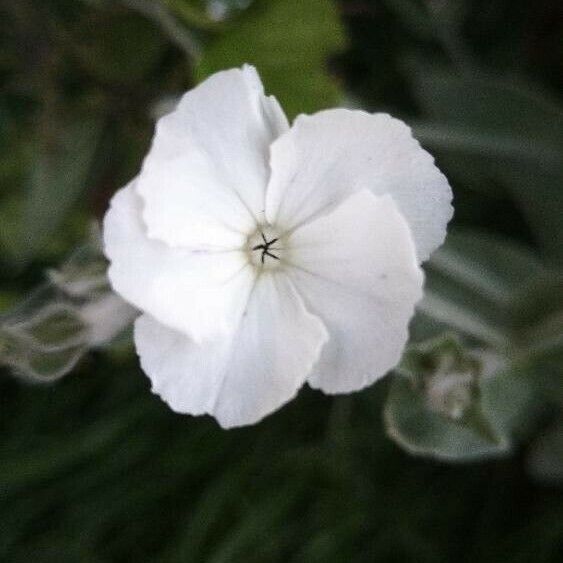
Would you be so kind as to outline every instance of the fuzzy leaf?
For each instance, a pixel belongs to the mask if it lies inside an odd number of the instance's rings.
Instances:
[[[563,273],[552,271],[536,277],[522,288],[514,297],[512,304],[513,313],[514,349],[519,361],[548,401],[563,406]]]
[[[490,376],[490,371],[496,367],[495,361],[469,352],[454,335],[446,335],[411,348],[406,354],[399,368],[400,375],[395,377],[385,408],[384,417],[389,436],[411,453],[453,460],[464,460],[506,453],[510,445],[507,436],[494,427],[483,407],[481,381],[484,376]]]
[[[432,148],[444,149],[448,152],[460,152],[470,158],[468,170],[474,170],[474,157],[481,159],[481,171],[486,170],[506,187],[522,210],[547,255],[559,263],[563,262],[563,108],[546,93],[529,84],[486,75],[456,76],[434,68],[426,68],[413,74],[415,92],[424,109],[435,122],[431,127],[422,127],[416,131],[420,139]]]
[[[544,272],[543,266],[528,249],[500,237],[472,231],[454,231],[449,234],[445,245],[435,252],[426,267],[427,276],[425,296],[418,308],[419,314],[413,326],[415,340],[424,339],[449,327],[495,349],[502,351],[510,347],[511,317],[511,299],[520,287],[535,276]]]
[[[384,411],[384,418],[388,436],[411,454],[428,456],[451,461],[464,461],[503,454],[509,450],[509,444],[501,437],[495,436],[481,410],[477,409],[462,422],[449,419],[438,413],[429,409],[424,395],[416,390],[408,379],[398,376],[394,381]]]
[[[77,309],[64,303],[52,303],[46,305],[24,320],[5,320],[0,323],[0,362],[15,369],[17,373],[33,380],[43,382],[56,380],[70,371],[85,351],[87,347],[88,328],[81,319]]]

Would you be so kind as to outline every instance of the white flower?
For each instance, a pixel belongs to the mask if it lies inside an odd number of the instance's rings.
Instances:
[[[217,73],[182,98],[176,110],[159,120],[153,143],[138,177],[115,195],[105,221],[105,252],[111,263],[108,275],[115,290],[143,312],[135,324],[135,342],[142,366],[157,393],[177,412],[196,414],[210,413],[225,427],[252,424],[290,400],[305,382],[328,393],[344,393],[360,389],[380,378],[398,363],[408,336],[408,324],[421,293],[423,277],[419,264],[443,241],[452,210],[449,184],[403,123],[387,115],[337,109],[297,118],[291,128],[276,99],[265,95],[255,68],[247,67]]]

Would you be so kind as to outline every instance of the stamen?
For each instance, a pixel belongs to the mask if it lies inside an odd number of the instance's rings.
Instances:
[[[260,250],[262,251],[261,258],[261,263],[264,264],[265,256],[268,256],[277,260],[281,259],[270,251],[270,246],[279,240],[279,238],[275,238],[269,241],[266,238],[266,237],[262,231],[261,237],[264,242],[263,244],[257,245],[252,248],[253,251]]]

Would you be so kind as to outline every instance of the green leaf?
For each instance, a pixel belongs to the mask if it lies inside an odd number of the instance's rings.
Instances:
[[[213,19],[212,19],[204,8],[205,4],[196,0],[164,0],[164,2],[170,9],[173,12],[182,20],[185,25],[196,28],[207,30],[212,30],[217,27],[217,22]]]
[[[21,231],[21,221],[23,202],[21,197],[10,197],[3,200],[0,206],[0,223],[2,227],[0,230],[0,249],[4,255],[3,260],[14,262],[22,252]]]
[[[523,281],[513,297],[511,305],[517,339],[523,344],[534,346],[534,344],[548,339],[556,338],[563,333],[563,271],[548,270]]]
[[[481,350],[469,350],[456,338],[448,334],[411,348],[406,354],[398,369],[400,375],[394,378],[384,411],[384,418],[388,435],[410,453],[455,461],[463,461],[506,454],[517,440],[530,431],[535,423],[540,403],[526,374],[513,369],[506,369],[500,357]]]
[[[123,3],[144,16],[156,24],[167,38],[181,49],[189,60],[198,58],[200,51],[199,44],[188,27],[179,22],[170,11],[164,2],[151,0],[123,0]]]
[[[78,30],[79,34],[76,43],[76,52],[82,64],[89,72],[102,81],[120,84],[129,84],[140,81],[157,65],[166,45],[162,35],[154,24],[142,16],[129,12],[120,12],[109,15],[107,10],[89,16]]]
[[[512,166],[495,164],[494,168],[499,178],[509,186],[515,200],[523,211],[540,245],[545,251],[546,256],[559,265],[563,267],[563,168],[555,170],[545,170],[528,167],[519,162]],[[563,145],[560,150],[563,156]]]
[[[47,271],[48,279],[53,285],[67,296],[76,298],[91,299],[97,295],[101,295],[109,290],[109,281],[107,277],[108,263],[103,254],[102,243],[102,235],[98,223],[92,222],[90,231],[90,235],[86,242],[75,250],[57,269],[53,268]]]
[[[468,411],[462,421],[453,420],[429,409],[425,395],[418,390],[408,378],[396,377],[393,381],[391,389],[384,411],[384,420],[389,437],[411,454],[427,456],[450,461],[465,461],[506,454],[511,446],[503,437],[495,435],[481,409],[477,407]]]
[[[529,84],[509,79],[482,75],[457,76],[434,68],[426,68],[413,74],[415,94],[423,107],[434,123],[416,128],[415,133],[422,142],[433,148],[465,154],[468,160],[468,170],[473,171],[476,157],[481,159],[482,168],[508,189],[523,212],[548,256],[558,262],[563,263],[563,107],[546,93]]]
[[[483,362],[486,374],[478,377],[478,387],[471,387],[466,376],[460,376],[472,369],[461,370],[463,353],[446,340],[420,344],[405,354],[399,370],[407,377],[394,382],[385,412],[389,434],[409,451],[448,459],[486,456],[505,451],[534,428],[540,411],[550,403],[563,404],[563,275],[543,266],[529,250],[500,237],[454,230],[443,247],[436,252],[427,265],[427,286],[425,295],[411,329],[415,341],[420,341],[449,329],[463,335],[481,351],[476,359]],[[469,409],[462,425],[450,415],[463,410],[464,403]],[[448,357],[456,358],[457,368],[452,370],[443,367]],[[486,366],[490,359],[496,357],[498,366]],[[438,384],[431,379],[441,375]]]
[[[56,380],[69,373],[88,349],[104,346],[123,334],[137,315],[137,311],[110,290],[106,272],[107,264],[103,256],[99,231],[93,229],[90,240],[71,255],[59,268],[48,272],[49,280],[24,300],[0,316],[0,363],[14,369],[17,374],[37,382],[48,382]]]
[[[514,444],[528,438],[537,427],[538,422],[545,411],[545,402],[538,392],[531,372],[516,363],[508,362],[488,377],[484,377],[481,382],[481,401],[482,407],[492,427],[510,444]]]
[[[478,123],[471,124],[443,122],[423,122],[413,124],[413,132],[416,138],[423,144],[446,153],[463,153],[466,157],[464,162],[470,161],[479,164],[483,168],[483,160],[470,160],[469,156],[487,160],[502,159],[542,167],[546,165],[551,168],[557,169],[563,165],[563,156],[557,147],[551,143],[541,139],[531,144],[528,138],[523,138],[504,131],[494,131],[483,127]]]
[[[79,463],[85,459],[91,458],[123,435],[143,414],[139,404],[135,403],[126,407],[120,412],[112,417],[98,421],[90,427],[67,435],[60,442],[51,444],[45,448],[34,450],[24,457],[4,458],[0,474],[0,484],[5,491],[31,485],[35,482],[42,481]]]
[[[21,226],[19,259],[24,262],[29,261],[47,241],[54,230],[58,227],[80,195],[86,189],[102,130],[102,121],[96,117],[75,122],[60,129],[54,142],[40,149],[31,170],[30,185]]]
[[[436,328],[439,332],[445,325],[499,351],[509,349],[512,326],[511,299],[522,284],[543,272],[543,267],[531,251],[502,237],[471,231],[453,231],[448,235],[445,245],[435,252],[426,266],[427,279],[424,299],[419,306],[419,318],[415,325],[415,338],[428,337],[428,330],[420,320],[421,315],[437,322]]]
[[[528,459],[528,470],[537,480],[551,484],[563,485],[563,419],[560,418],[535,443],[530,452]]]
[[[9,327],[11,332],[21,336],[29,341],[34,347],[49,349],[57,349],[64,348],[74,345],[76,341],[81,342],[82,338],[81,334],[85,328],[74,308],[63,303],[54,303],[47,305],[35,313],[33,317],[20,322],[10,323]]]
[[[411,75],[417,97],[427,114],[442,123],[472,127],[478,130],[525,142],[532,151],[535,142],[540,141],[555,148],[563,146],[563,111],[559,104],[547,94],[535,87],[521,81],[487,75],[469,75],[459,76],[440,69],[426,66]]]
[[[69,304],[53,302],[43,306],[21,320],[15,315],[15,319],[5,318],[0,323],[0,363],[15,369],[18,374],[39,382],[54,381],[70,371],[87,349],[88,335],[88,328],[81,318],[78,309]]]
[[[71,371],[85,352],[87,348],[85,343],[73,338],[68,347],[58,347],[46,348],[33,345],[27,340],[14,335],[0,327],[0,363],[13,369],[15,374],[36,382],[51,382],[57,380]]]
[[[328,57],[343,47],[344,37],[335,4],[329,0],[257,0],[250,8],[226,27],[224,32],[211,41],[206,49],[196,70],[197,76],[200,80],[219,70],[240,66],[246,62],[256,66],[264,82],[266,91],[278,98],[290,118],[300,113],[311,113],[338,103],[341,98],[341,92],[335,81],[328,75]]]
[[[383,4],[399,18],[402,24],[410,30],[414,34],[422,39],[427,40],[433,37],[434,32],[431,20],[426,10],[415,0],[383,0]]]
[[[512,299],[514,343],[514,354],[547,400],[563,407],[563,272],[551,271],[536,277],[520,289]]]

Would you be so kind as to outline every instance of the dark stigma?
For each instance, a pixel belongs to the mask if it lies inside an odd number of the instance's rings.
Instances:
[[[268,256],[277,260],[279,260],[279,257],[270,252],[270,246],[279,240],[278,238],[275,238],[269,241],[268,241],[263,233],[260,234],[264,242],[263,244],[257,245],[252,248],[253,251],[260,250],[262,251],[261,258],[261,263],[264,264],[265,256]]]

